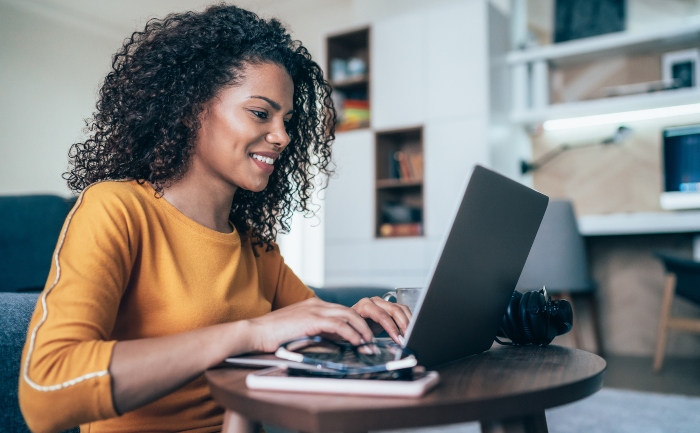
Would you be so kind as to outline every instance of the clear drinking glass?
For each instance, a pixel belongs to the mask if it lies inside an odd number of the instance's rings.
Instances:
[[[409,288],[396,288],[395,290],[388,292],[382,296],[383,299],[389,301],[392,297],[395,298],[397,303],[402,304],[407,306],[412,313],[414,312],[421,294],[422,288],[418,287],[411,287]]]

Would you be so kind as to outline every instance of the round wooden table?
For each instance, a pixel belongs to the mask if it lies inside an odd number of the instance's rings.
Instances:
[[[498,347],[439,368],[440,384],[420,398],[385,398],[358,396],[281,392],[248,390],[244,380],[250,370],[227,368],[213,369],[206,373],[213,396],[226,410],[223,432],[252,432],[260,422],[289,429],[312,433],[337,432],[358,432],[480,421],[483,432],[547,432],[545,409],[569,403],[591,395],[601,388],[606,363],[600,356],[580,350],[556,346],[543,347]]]

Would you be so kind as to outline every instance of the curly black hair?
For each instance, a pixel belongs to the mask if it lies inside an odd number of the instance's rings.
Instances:
[[[282,65],[294,82],[293,115],[287,131],[291,141],[279,158],[266,188],[259,193],[237,188],[229,217],[240,234],[253,236],[253,245],[271,250],[278,229],[288,233],[291,216],[296,211],[312,214],[310,199],[319,175],[330,176],[331,152],[336,114],[330,95],[331,89],[321,69],[301,43],[292,39],[282,24],[276,19],[265,20],[253,13],[230,5],[212,5],[204,11],[171,14],[162,19],[150,19],[142,32],[133,32],[113,58],[111,71],[104,80],[93,117],[86,120],[87,141],[72,144],[69,154],[71,169],[63,175],[72,191],[78,193],[92,183],[105,180],[133,179],[154,185],[157,195],[161,196],[164,188],[184,177],[200,126],[199,116],[207,102],[226,86],[236,85],[246,65],[270,62]]]

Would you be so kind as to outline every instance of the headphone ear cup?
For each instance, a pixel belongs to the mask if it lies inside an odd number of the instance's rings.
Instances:
[[[550,301],[545,304],[544,308],[548,311],[543,316],[543,320],[546,320],[548,325],[545,329],[545,333],[544,338],[542,345],[546,345],[550,344],[557,335],[559,335],[558,328],[556,324],[556,317],[552,316],[551,312],[551,308],[554,302]]]
[[[533,342],[533,336],[529,319],[530,314],[528,310],[528,307],[532,292],[525,292],[520,300],[518,307],[518,323],[520,324],[523,336],[525,341],[521,344],[527,344]]]
[[[545,346],[550,344],[557,335],[558,335],[556,330],[554,326],[550,323],[550,325],[542,342],[541,345]],[[547,321],[548,319],[551,323],[551,317],[547,316]]]
[[[519,303],[522,297],[522,292],[514,291],[502,319],[501,333],[515,344],[521,344],[522,339],[519,327],[520,327],[518,318],[519,310]]]
[[[560,335],[564,334],[568,332],[572,329],[573,323],[573,312],[571,304],[565,300],[552,301],[557,307],[557,312],[552,318],[552,324],[556,331],[556,335]]]
[[[531,343],[539,345],[548,344],[547,339],[549,334],[548,330],[549,315],[545,313],[546,300],[545,296],[539,292],[532,292],[532,296],[529,298],[528,307],[528,315],[530,322],[530,327],[533,338]]]

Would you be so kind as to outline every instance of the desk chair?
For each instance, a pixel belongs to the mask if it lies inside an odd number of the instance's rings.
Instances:
[[[553,297],[569,301],[574,309],[573,294],[577,297],[585,295],[588,300],[597,353],[601,354],[603,349],[595,295],[595,284],[589,276],[586,252],[583,238],[579,232],[572,203],[566,200],[550,200],[546,211],[516,288],[522,292],[540,289],[543,285]],[[572,334],[575,346],[581,349],[582,341],[578,318],[575,313]]]
[[[656,253],[655,255],[663,262],[667,274],[663,297],[653,369],[656,374],[662,369],[668,332],[671,329],[700,334],[700,319],[673,317],[671,313],[674,295],[680,296],[700,306],[700,262],[668,255],[661,253]]]

